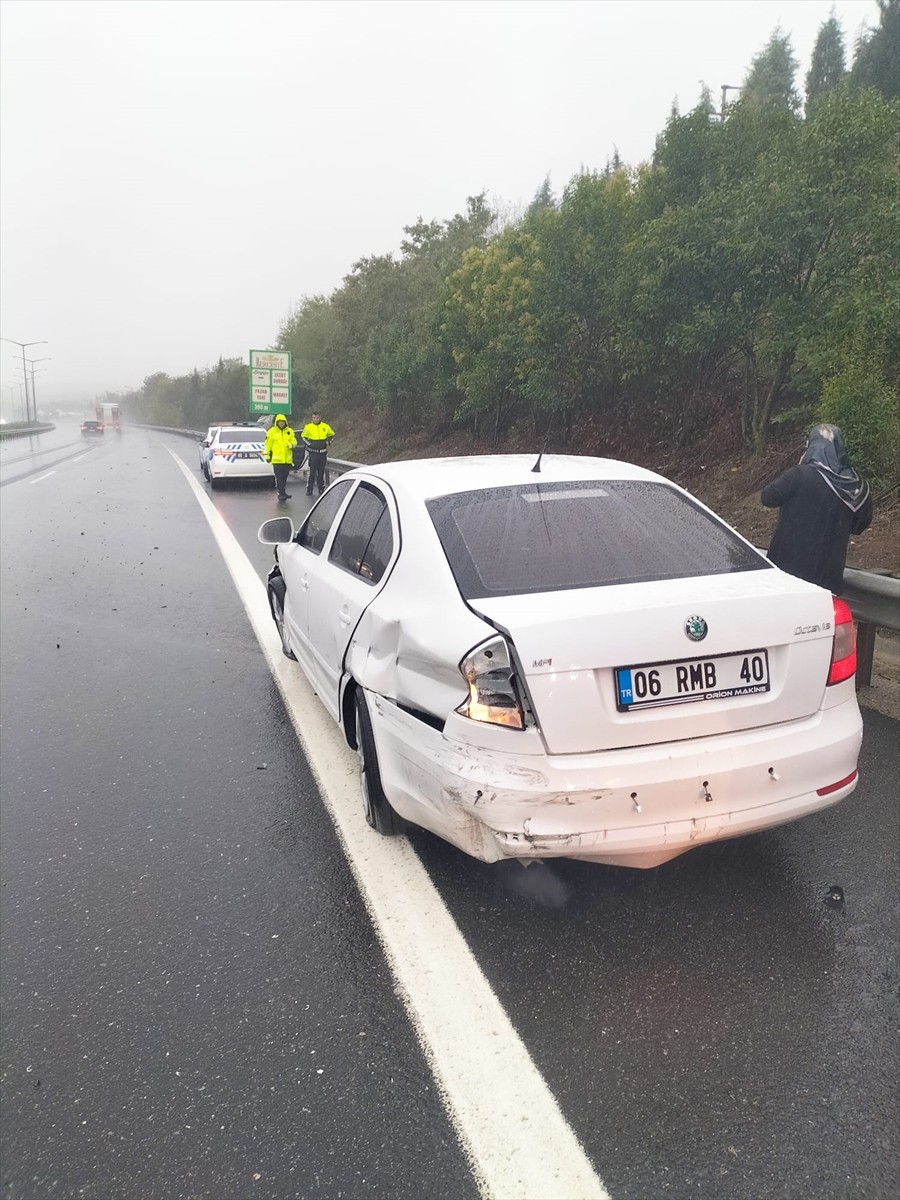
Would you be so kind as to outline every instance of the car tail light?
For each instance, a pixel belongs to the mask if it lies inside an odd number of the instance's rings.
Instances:
[[[214,457],[227,457],[231,452],[226,449],[217,448],[213,448],[212,453]]]
[[[829,686],[847,679],[855,674],[857,667],[856,639],[852,614],[846,602],[834,596],[834,632],[831,663],[827,684]]]
[[[857,777],[859,771],[855,770],[847,776],[831,784],[817,789],[817,795],[822,796],[832,793],[852,783]]]
[[[507,644],[503,637],[498,636],[474,648],[459,664],[469,690],[468,699],[456,710],[463,715],[477,721],[521,729],[525,726],[524,713],[519,697],[519,691]]]

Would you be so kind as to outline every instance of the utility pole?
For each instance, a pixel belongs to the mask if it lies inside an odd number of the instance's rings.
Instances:
[[[721,102],[721,108],[720,119],[723,124],[726,119],[727,92],[732,91],[739,92],[743,89],[739,86],[727,85],[722,85],[721,90],[722,97]]]
[[[46,340],[42,340],[30,342],[22,343],[12,339],[4,338],[0,337],[0,341],[6,341],[17,345],[21,348],[23,373],[25,377],[25,396],[26,418],[26,424],[30,422],[30,417],[28,411],[28,393],[27,380],[28,378],[26,365],[25,349],[31,345],[42,344],[48,344]],[[36,421],[36,409],[34,420]]]

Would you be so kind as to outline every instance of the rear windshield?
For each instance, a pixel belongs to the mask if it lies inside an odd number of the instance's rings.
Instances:
[[[463,596],[468,599],[767,569],[770,563],[690,499],[663,483],[637,481],[528,484],[438,497],[427,502],[427,507]]]
[[[265,433],[260,428],[237,429],[221,429],[219,432],[219,442],[223,444],[231,444],[251,442],[259,444],[265,440]]]

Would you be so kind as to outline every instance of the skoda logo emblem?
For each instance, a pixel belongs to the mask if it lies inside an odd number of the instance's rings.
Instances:
[[[699,615],[691,615],[686,620],[684,626],[685,633],[689,639],[695,642],[702,641],[706,636],[708,632],[708,626],[706,621]]]

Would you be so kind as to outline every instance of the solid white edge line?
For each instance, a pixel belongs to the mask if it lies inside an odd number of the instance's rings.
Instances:
[[[48,478],[53,474],[56,473],[55,470],[50,470],[43,475],[33,480],[29,481],[31,486],[32,486]]]
[[[166,446],[187,479],[210,526],[278,686],[387,959],[409,1017],[484,1200],[610,1200],[605,1189],[422,864],[406,838],[384,838],[373,832],[365,822],[359,791],[357,758],[296,664],[285,658],[269,609],[265,586],[229,528],[181,458]]]

